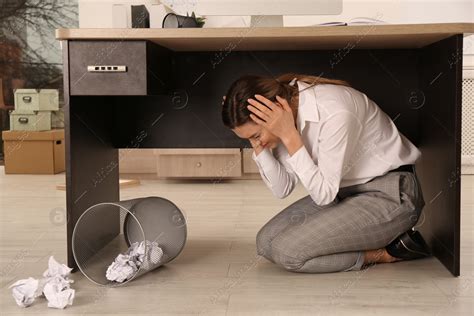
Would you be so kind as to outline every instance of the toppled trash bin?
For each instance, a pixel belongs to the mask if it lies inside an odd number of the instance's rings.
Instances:
[[[72,236],[72,249],[74,257],[79,269],[88,279],[97,284],[105,286],[120,286],[150,271],[170,262],[177,257],[184,247],[187,235],[187,226],[183,212],[173,203],[165,198],[157,197],[147,197],[117,202],[105,202],[94,205],[87,209],[79,218],[74,228]]]

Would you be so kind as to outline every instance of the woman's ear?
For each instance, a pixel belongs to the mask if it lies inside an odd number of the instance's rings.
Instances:
[[[287,100],[279,96],[276,96],[276,98],[278,101],[278,103],[277,103],[280,107],[286,111],[291,111],[291,109],[290,105],[289,105]]]
[[[283,108],[282,104],[278,101],[278,97],[277,99],[276,97],[272,99],[272,102],[278,106],[278,107]]]

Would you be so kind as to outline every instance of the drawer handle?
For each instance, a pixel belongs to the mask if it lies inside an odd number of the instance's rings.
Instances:
[[[202,166],[201,162],[197,162],[196,164],[196,168],[197,166],[198,168]]]
[[[26,117],[20,117],[19,119],[18,117],[18,122],[22,124],[27,124],[28,122],[28,118]]]
[[[25,103],[30,103],[32,99],[32,97],[30,96],[23,96],[23,98],[22,98]]]
[[[87,71],[90,72],[110,72],[114,73],[119,72],[127,72],[127,66],[123,65],[91,65],[87,66]]]

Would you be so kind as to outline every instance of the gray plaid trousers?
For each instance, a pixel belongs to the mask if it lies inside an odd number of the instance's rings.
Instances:
[[[336,197],[330,204],[318,206],[309,195],[291,204],[276,215],[259,230],[256,239],[257,253],[265,258],[289,271],[309,273],[321,273],[357,270],[363,269],[363,251],[383,248],[401,234],[416,225],[425,204],[420,183],[413,164],[413,173],[406,171],[392,171],[382,176],[376,177],[366,183],[340,188]]]

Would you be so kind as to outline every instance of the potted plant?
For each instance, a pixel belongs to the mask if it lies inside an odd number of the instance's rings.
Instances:
[[[187,11],[186,16],[180,15],[173,13],[169,13],[164,17],[163,22],[163,28],[202,28],[205,23],[205,17],[198,17],[197,18],[193,10],[191,17]]]
[[[196,23],[197,27],[204,27],[202,26],[206,23],[205,22],[204,20],[207,18],[203,17],[196,17],[195,13],[194,12],[193,10],[191,17],[194,18],[194,19]],[[188,17],[188,12],[187,15]]]

